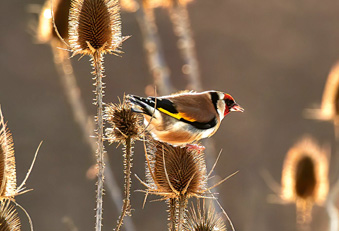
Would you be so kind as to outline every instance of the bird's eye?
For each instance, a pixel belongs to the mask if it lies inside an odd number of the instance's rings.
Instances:
[[[234,103],[234,101],[229,99],[225,99],[225,102],[228,107],[231,107]]]

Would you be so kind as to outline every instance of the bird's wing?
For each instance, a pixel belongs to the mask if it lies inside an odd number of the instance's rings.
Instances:
[[[171,97],[167,98],[170,102],[171,101],[177,111],[178,115],[184,119],[191,122],[208,123],[217,118],[218,114],[213,104],[209,95],[205,93],[206,94],[184,94]]]

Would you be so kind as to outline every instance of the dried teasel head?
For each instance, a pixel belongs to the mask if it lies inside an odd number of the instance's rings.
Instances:
[[[198,202],[196,210],[193,204],[192,205],[188,214],[184,228],[185,231],[226,231],[226,227],[222,218],[219,214],[217,214],[211,202],[208,207],[207,209],[205,200],[203,200],[203,204],[202,209],[200,202]]]
[[[128,37],[122,37],[121,32],[120,7],[118,0],[71,0],[71,8],[69,18],[69,43],[70,47],[73,52],[73,55],[79,54],[88,55],[92,55],[96,52],[105,53],[120,53],[119,47],[120,49],[122,42]]]
[[[114,104],[109,104],[105,109],[105,120],[112,126],[106,129],[106,134],[108,141],[112,143],[115,142],[124,142],[128,136],[129,137],[134,140],[139,139],[140,136],[143,130],[140,116],[136,113],[131,110],[131,105],[127,102],[125,98],[122,103]]]
[[[322,205],[326,199],[329,187],[328,178],[328,150],[320,148],[311,138],[307,137],[298,143],[289,150],[285,159],[282,174],[282,199],[288,202],[295,202],[297,206],[297,210],[300,212],[298,216],[300,223],[304,223],[310,221],[311,217],[311,209],[313,204],[316,203]]]
[[[1,200],[0,203],[0,231],[20,231],[21,229],[21,224],[18,215],[13,206],[10,206],[10,201],[8,200]]]
[[[146,156],[147,160],[146,183],[148,193],[162,196],[166,199],[177,198],[184,196],[186,198],[194,196],[202,196],[206,191],[207,181],[206,166],[203,153],[186,147],[181,147],[179,146],[175,147],[169,144],[150,139],[150,143],[148,147],[148,153]]]
[[[0,111],[0,198],[10,198],[14,197],[17,193],[16,170],[13,143],[12,137],[4,122],[1,110]]]
[[[60,40],[59,35],[63,40],[68,41],[68,19],[71,0],[46,0],[46,1],[41,11],[39,19],[39,23],[37,33],[37,38],[39,42],[44,43],[57,41],[59,47],[64,45]],[[58,34],[57,34],[53,25],[52,11],[53,11],[54,19],[55,26],[59,34]]]

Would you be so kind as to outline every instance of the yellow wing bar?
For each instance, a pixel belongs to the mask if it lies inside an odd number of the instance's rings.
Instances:
[[[182,113],[172,113],[162,108],[158,108],[158,110],[170,116],[179,120],[181,119],[181,118],[191,122],[195,122],[197,121],[191,118],[188,118],[184,116],[186,114]]]

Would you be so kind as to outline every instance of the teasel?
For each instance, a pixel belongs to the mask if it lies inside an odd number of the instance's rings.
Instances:
[[[124,189],[124,197],[122,211],[116,226],[115,230],[117,231],[121,228],[125,216],[130,214],[131,204],[130,199],[131,183],[132,185],[131,176],[131,172],[133,156],[133,150],[134,142],[140,138],[143,131],[139,115],[133,112],[129,103],[127,102],[125,96],[123,101],[117,104],[109,104],[105,109],[105,120],[109,123],[110,127],[106,129],[106,135],[107,139],[111,144],[115,142],[119,143],[124,145],[124,172],[125,178]]]
[[[226,227],[222,218],[219,213],[217,214],[212,204],[213,203],[209,203],[208,208],[206,206],[206,201],[207,200],[203,199],[202,204],[202,209],[201,207],[201,203],[198,199],[197,203],[197,207],[196,210],[193,204],[193,202],[187,217],[187,221],[184,226],[184,230],[187,231],[217,231],[215,230],[222,231],[226,231]]]
[[[289,150],[285,158],[282,174],[282,187],[281,196],[284,201],[296,203],[297,217],[297,223],[301,225],[306,225],[310,223],[312,219],[311,212],[314,204],[323,205],[326,199],[329,187],[328,178],[328,150],[325,148],[320,148],[313,139],[309,137],[305,137],[298,143]]]
[[[96,96],[94,104],[97,105],[97,113],[96,120],[97,126],[96,130],[97,140],[97,157],[98,171],[97,194],[96,219],[96,231],[101,230],[103,208],[102,207],[103,200],[104,166],[104,160],[103,129],[104,125],[103,116],[103,108],[104,84],[102,79],[104,78],[103,55],[108,53],[117,55],[121,53],[120,49],[123,42],[128,37],[122,37],[121,32],[120,7],[118,0],[72,0],[69,18],[69,49],[73,52],[73,56],[78,54],[91,56],[92,65],[94,69],[93,73],[96,87],[95,92]]]
[[[56,46],[60,46],[65,48],[65,45],[62,40],[66,42],[68,41],[68,19],[69,11],[71,3],[71,0],[52,0],[54,1],[47,0],[43,6],[39,18],[39,24],[37,30],[36,39],[37,37],[38,42],[43,43],[52,43],[56,45]],[[53,15],[51,14],[53,10]]]
[[[25,186],[27,180],[33,168],[39,150],[42,143],[42,141],[39,145],[35,154],[31,165],[22,183],[17,188],[16,171],[16,166],[14,152],[13,139],[11,134],[4,121],[4,118],[0,107],[0,196],[1,206],[0,208],[8,206],[7,203],[12,202],[22,209],[28,218],[31,230],[33,230],[33,224],[31,219],[29,215],[25,209],[19,204],[15,201],[15,197],[25,193],[31,191],[31,189],[26,189]],[[2,213],[6,215],[6,212]]]
[[[21,223],[17,213],[14,207],[10,205],[10,200],[5,199],[1,199],[3,200],[0,200],[0,231],[20,231],[21,229]]]
[[[186,209],[188,199],[192,197],[205,198],[207,193],[213,188],[220,184],[229,178],[229,176],[212,187],[208,188],[207,185],[207,180],[210,174],[207,175],[205,161],[203,152],[201,151],[178,146],[175,147],[167,143],[163,143],[155,140],[148,136],[147,139],[147,149],[145,144],[146,165],[146,182],[142,181],[139,177],[136,176],[141,183],[146,187],[145,191],[146,195],[145,202],[148,194],[151,194],[161,196],[162,200],[166,200],[169,206],[168,210],[170,223],[168,228],[171,230],[183,230],[183,226],[186,218]]]

